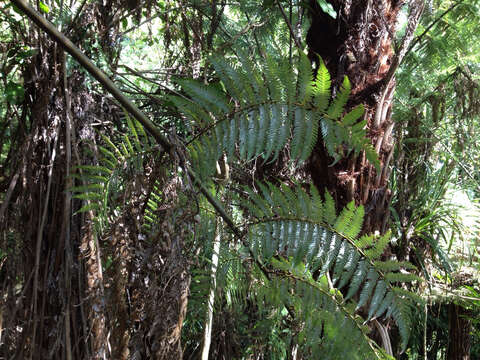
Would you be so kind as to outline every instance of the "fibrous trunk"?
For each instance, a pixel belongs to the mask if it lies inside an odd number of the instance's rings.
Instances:
[[[320,55],[332,76],[334,91],[339,89],[345,75],[350,79],[352,89],[346,112],[361,103],[365,108],[364,119],[367,125],[367,135],[378,156],[380,163],[379,170],[368,162],[364,153],[357,156],[352,154],[336,163],[328,154],[322,142],[318,143],[312,154],[309,165],[309,171],[315,185],[322,191],[326,188],[334,197],[338,208],[343,208],[350,200],[365,207],[365,216],[363,231],[368,234],[377,231],[384,233],[388,225],[391,192],[388,182],[391,170],[391,163],[394,151],[392,104],[395,88],[394,74],[407,50],[423,9],[423,1],[410,0],[409,13],[406,30],[397,53],[394,52],[393,43],[396,32],[397,20],[404,2],[400,0],[331,0],[327,1],[337,13],[335,18],[323,11],[317,0],[310,0],[311,25],[307,35],[307,43],[311,60],[316,63]],[[382,324],[378,323],[384,349],[393,356],[389,335]]]
[[[312,23],[307,35],[307,42],[311,59],[315,62],[317,55],[321,56],[330,72],[336,88],[340,86],[344,76],[348,76],[353,88],[347,110],[359,104],[364,104],[369,137],[379,156],[381,164],[381,171],[377,172],[372,164],[368,163],[364,154],[349,157],[332,166],[333,160],[328,155],[324,147],[320,144],[315,148],[310,164],[310,172],[314,182],[320,189],[325,188],[334,195],[338,208],[353,200],[358,204],[366,205],[365,231],[378,230],[385,230],[386,223],[384,219],[388,218],[388,206],[391,195],[387,185],[390,172],[389,164],[392,158],[394,146],[392,137],[393,123],[391,117],[391,107],[396,82],[388,76],[394,58],[393,43],[398,15],[403,2],[396,0],[371,1],[373,0],[347,1],[329,1],[337,13],[336,19],[323,12],[317,1],[310,1]]]
[[[65,61],[63,50],[41,30],[22,21],[22,27],[12,29],[12,36],[18,36],[35,52],[20,65],[25,95],[18,107],[19,126],[14,129],[12,148],[17,150],[6,163],[12,171],[12,191],[8,201],[3,203],[1,232],[12,235],[13,243],[0,242],[0,247],[12,249],[5,263],[8,275],[1,285],[6,296],[1,298],[0,308],[9,308],[2,320],[6,329],[0,342],[0,357],[22,359],[64,358],[69,359],[104,359],[108,347],[105,326],[102,267],[91,223],[93,216],[73,215],[83,204],[70,196],[72,186],[83,185],[80,180],[75,180],[70,175],[79,175],[78,165],[92,164],[90,146],[96,141],[91,125],[94,119],[101,121],[111,117],[110,107],[104,103],[102,96],[95,95],[85,86],[86,76],[79,68]],[[96,4],[90,4],[84,8],[77,24],[79,29],[92,25],[95,20]],[[83,36],[82,44],[86,45],[96,40]]]

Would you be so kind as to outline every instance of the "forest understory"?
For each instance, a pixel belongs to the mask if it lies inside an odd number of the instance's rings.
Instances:
[[[480,204],[480,132],[480,40],[480,3],[475,0],[147,0],[3,0],[0,9],[0,359],[135,359],[246,359],[336,359],[480,360]]]

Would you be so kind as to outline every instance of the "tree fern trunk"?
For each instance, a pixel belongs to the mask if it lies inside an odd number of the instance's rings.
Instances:
[[[86,287],[85,292],[90,301],[88,305],[89,310],[87,314],[89,327],[86,320],[84,320],[84,331],[88,332],[90,326],[91,334],[91,352],[90,359],[95,360],[101,360],[106,359],[108,345],[105,312],[105,302],[104,283],[102,266],[99,251],[99,244],[93,229],[93,213],[89,212],[83,231],[80,244],[80,248],[85,262],[85,267]],[[82,313],[82,318],[86,315]]]
[[[100,260],[93,244],[92,230],[83,217],[73,214],[81,205],[81,200],[71,200],[65,190],[79,183],[68,176],[71,165],[85,165],[89,160],[84,157],[80,159],[86,143],[95,137],[90,124],[95,119],[104,119],[112,115],[98,106],[100,97],[88,90],[85,84],[85,73],[75,66],[66,69],[62,49],[43,32],[26,21],[12,25],[11,36],[21,43],[36,49],[35,54],[26,58],[17,66],[21,69],[25,96],[18,108],[22,113],[16,115],[20,125],[12,127],[13,133],[9,159],[2,163],[15,175],[10,182],[12,189],[6,202],[1,205],[2,223],[14,237],[15,245],[20,251],[7,260],[10,274],[4,288],[9,298],[5,301],[13,310],[4,315],[5,334],[0,343],[0,357],[35,359],[53,358],[82,359],[105,359],[106,339],[104,311],[99,305],[104,303]],[[92,25],[96,18],[96,4],[92,3],[86,6],[71,36],[82,38],[82,44],[88,49],[96,41],[95,32],[90,32],[88,38],[82,30]],[[73,160],[69,150],[76,149]],[[75,143],[75,134],[82,137]]]
[[[204,333],[204,338],[201,359],[204,360],[208,360],[209,356],[209,352],[211,341],[211,336],[213,325],[213,319],[214,305],[216,286],[216,277],[219,259],[220,246],[221,242],[221,220],[217,218],[217,225],[213,247],[213,250],[211,260],[211,286],[208,299],[207,310]]]
[[[127,296],[126,292],[128,283],[128,272],[127,265],[131,260],[131,255],[129,251],[131,234],[130,233],[130,228],[127,224],[125,217],[121,217],[114,227],[112,239],[114,251],[113,270],[113,292],[111,305],[113,309],[112,327],[112,333],[113,337],[112,342],[112,354],[115,359],[123,360],[127,360],[130,354],[128,345],[130,340],[129,327],[129,318],[127,302]]]
[[[338,14],[336,19],[323,12],[317,1],[310,1],[312,23],[307,35],[307,41],[311,59],[315,61],[316,53],[322,57],[332,75],[335,87],[339,87],[346,74],[352,83],[352,95],[346,110],[350,109],[359,104],[363,104],[366,108],[367,132],[372,144],[378,153],[381,164],[380,172],[375,171],[373,165],[367,162],[364,154],[357,157],[351,156],[332,166],[333,161],[328,155],[322,144],[318,144],[311,158],[310,165],[310,172],[314,182],[320,189],[325,188],[332,193],[339,208],[352,200],[359,204],[365,205],[366,213],[364,232],[385,230],[391,193],[387,186],[390,173],[390,165],[394,148],[392,113],[392,102],[395,89],[395,82],[389,70],[395,70],[393,44],[398,14],[404,1],[392,0],[374,1],[370,0],[348,1],[328,0]]]
[[[314,183],[321,192],[326,189],[333,195],[338,208],[342,208],[353,199],[357,205],[365,205],[365,215],[363,232],[370,233],[376,231],[384,233],[388,224],[391,195],[389,180],[395,143],[393,135],[394,125],[392,118],[392,103],[396,85],[394,73],[407,49],[423,9],[423,2],[411,0],[407,27],[400,51],[394,54],[393,43],[395,38],[397,21],[401,8],[405,2],[398,0],[361,0],[357,1],[343,0],[327,0],[338,14],[335,19],[323,11],[317,0],[311,0],[309,4],[312,22],[306,38],[311,60],[315,62],[318,54],[323,59],[332,76],[333,85],[338,91],[345,75],[349,78],[352,87],[351,96],[346,108],[346,112],[360,104],[364,104],[367,127],[367,134],[378,155],[380,166],[379,172],[366,159],[365,154],[345,158],[332,166],[333,160],[328,154],[322,142],[318,143],[310,158],[309,171]],[[398,339],[392,339],[394,348]]]

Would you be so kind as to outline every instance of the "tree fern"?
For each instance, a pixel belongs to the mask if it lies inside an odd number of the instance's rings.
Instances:
[[[405,346],[408,337],[409,321],[409,306],[405,304],[408,294],[395,287],[395,283],[417,280],[412,276],[401,272],[390,263],[382,267],[380,258],[389,237],[358,236],[361,229],[364,209],[350,204],[337,215],[333,198],[326,192],[324,201],[313,186],[308,194],[300,187],[293,189],[283,184],[280,189],[270,184],[260,184],[258,192],[246,187],[248,198],[241,201],[249,220],[247,243],[256,265],[274,276],[260,280],[265,288],[265,301],[295,310],[295,321],[299,321],[304,325],[304,345],[313,352],[321,350],[325,357],[346,352],[354,358],[352,350],[359,346],[363,349],[357,357],[362,359],[366,352],[376,355],[378,351],[366,335],[365,320],[355,313],[355,308],[365,308],[369,319],[385,315],[393,318],[398,325]],[[308,158],[316,142],[320,127],[326,147],[335,160],[351,152],[365,151],[368,159],[378,164],[375,152],[365,135],[365,121],[360,119],[365,111],[359,106],[343,116],[350,91],[349,80],[345,79],[343,86],[335,98],[331,99],[329,74],[322,61],[315,80],[308,60],[302,53],[296,73],[285,63],[268,58],[263,68],[241,55],[242,67],[236,67],[223,58],[212,58],[211,63],[221,81],[209,84],[191,80],[178,80],[185,96],[174,96],[170,98],[182,113],[193,133],[187,146],[189,165],[205,179],[210,177],[220,156],[225,152],[229,160],[236,157],[247,161],[260,156],[266,161],[275,160],[288,143],[292,160],[302,162]],[[92,181],[87,187],[72,189],[78,198],[92,201],[80,211],[95,209],[105,224],[113,196],[124,189],[121,174],[143,172],[144,155],[152,149],[143,128],[126,117],[130,132],[115,142],[105,137],[99,149],[102,155],[98,166],[82,166],[83,176]],[[156,224],[155,214],[163,196],[154,189],[145,213],[146,223]],[[333,282],[345,295],[318,280],[327,276],[333,277]],[[316,332],[322,335],[316,338],[305,337]],[[340,334],[338,324],[346,331]]]
[[[382,262],[379,258],[388,240],[388,236],[377,238],[370,236],[357,237],[360,231],[364,212],[362,207],[356,207],[351,203],[337,215],[333,198],[326,192],[324,201],[314,186],[307,194],[300,186],[293,189],[285,185],[279,188],[270,184],[258,184],[259,192],[247,187],[248,200],[243,200],[242,205],[248,210],[249,218],[255,218],[248,228],[248,243],[258,263],[273,269],[274,277],[270,280],[263,279],[264,295],[272,307],[276,302],[295,307],[296,319],[305,325],[301,342],[312,353],[322,348],[323,354],[330,354],[326,350],[339,352],[346,351],[345,344],[350,344],[349,349],[363,348],[358,357],[378,354],[378,350],[367,336],[364,320],[354,312],[355,308],[366,306],[369,319],[387,314],[397,322],[405,344],[409,327],[409,307],[404,305],[406,293],[395,287],[395,283],[415,280],[412,276],[398,271],[412,266],[405,263]],[[99,226],[105,225],[108,218],[107,208],[114,203],[112,197],[123,189],[121,176],[143,172],[143,163],[145,155],[152,150],[145,133],[139,124],[128,121],[130,132],[115,142],[104,136],[99,166],[82,166],[82,178],[90,180],[86,186],[72,189],[78,198],[90,201],[81,211],[92,210],[97,211]],[[159,190],[154,188],[147,203],[144,224],[150,233],[158,220],[155,215],[164,198]],[[192,143],[192,148],[205,155],[206,148],[210,153],[197,160],[213,164],[221,150],[213,145],[215,140],[205,136],[200,138],[204,146],[200,147],[197,142]],[[333,283],[347,290],[346,297],[322,285],[318,280],[328,273],[332,274]],[[313,334],[321,328],[322,337],[310,338],[305,334]],[[225,289],[231,299],[236,298],[235,289]],[[351,307],[351,299],[358,295],[358,305]],[[342,324],[345,333],[338,334],[338,324]],[[193,164],[196,158],[193,150],[190,155]],[[221,111],[220,105],[216,111]]]
[[[278,266],[278,259],[282,259],[282,269],[298,280],[317,285],[307,274],[315,274],[320,277],[328,273],[333,275],[333,282],[345,290],[345,299],[341,298],[337,305],[343,306],[354,298],[358,299],[355,308],[365,307],[369,319],[381,316],[386,312],[393,318],[399,327],[404,349],[408,340],[410,319],[409,310],[412,299],[419,300],[411,293],[394,285],[421,279],[403,270],[415,268],[410,263],[396,263],[392,261],[382,261],[380,257],[388,243],[390,234],[377,237],[370,235],[358,236],[364,214],[363,207],[355,207],[352,202],[337,215],[332,197],[326,193],[324,202],[320,200],[317,191],[312,187],[309,196],[300,186],[293,190],[285,186],[280,190],[271,184],[259,186],[262,191],[257,194],[250,189],[248,199],[243,199],[242,203],[256,219],[249,226],[248,241],[258,261],[267,266]],[[295,271],[302,263],[305,269],[304,273]],[[324,216],[317,216],[320,207]]]
[[[318,280],[314,280],[311,274],[303,263],[293,267],[290,261],[284,258],[273,258],[271,264],[273,271],[271,280],[264,282],[262,288],[260,302],[270,304],[275,307],[280,308],[288,304],[296,314],[296,320],[303,323],[302,329],[298,335],[298,342],[302,347],[302,351],[312,359],[337,359],[341,357],[352,359],[371,359],[380,357],[380,353],[372,341],[366,335],[369,329],[364,326],[362,318],[356,315],[353,308],[348,303],[342,303],[340,294],[328,288],[328,283],[324,277]]]

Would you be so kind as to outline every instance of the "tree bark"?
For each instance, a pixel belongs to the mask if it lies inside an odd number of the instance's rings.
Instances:
[[[215,236],[213,246],[213,250],[211,260],[211,284],[207,306],[207,311],[205,324],[203,346],[202,351],[201,360],[209,360],[209,354],[213,324],[214,305],[216,288],[216,278],[219,259],[219,255],[221,242],[221,220],[218,218]]]
[[[306,39],[311,59],[315,62],[318,54],[323,59],[332,76],[335,92],[341,84],[344,76],[348,76],[352,86],[351,97],[347,105],[346,111],[359,104],[363,104],[366,110],[364,115],[367,122],[367,133],[379,156],[381,167],[379,173],[366,159],[364,154],[357,157],[351,156],[340,161],[332,167],[333,159],[329,157],[324,146],[319,142],[310,160],[309,171],[316,186],[320,189],[327,189],[334,197],[339,209],[354,199],[357,205],[365,205],[366,214],[364,228],[364,232],[385,231],[389,214],[391,191],[387,188],[394,147],[392,112],[392,102],[395,89],[394,73],[407,49],[423,7],[419,1],[412,1],[411,9],[409,38],[405,37],[401,51],[394,53],[393,42],[395,36],[398,14],[404,2],[397,0],[374,1],[370,0],[350,1],[328,0],[337,12],[336,20],[323,11],[316,0],[310,0],[311,25]]]
[[[107,333],[105,327],[103,283],[98,244],[94,244],[95,236],[90,224],[85,222],[86,217],[73,214],[81,207],[81,201],[70,197],[69,188],[80,183],[69,176],[72,165],[85,165],[89,160],[79,156],[85,149],[85,143],[93,139],[95,135],[90,125],[94,119],[112,118],[106,106],[98,107],[100,97],[87,89],[83,72],[73,66],[67,70],[63,50],[42,31],[34,27],[28,27],[28,22],[18,22],[26,26],[12,31],[30,47],[37,49],[34,55],[25,59],[22,66],[25,94],[19,118],[25,120],[25,126],[15,136],[20,146],[11,146],[18,153],[10,164],[14,175],[12,179],[10,197],[1,210],[2,220],[9,223],[10,231],[21,235],[14,240],[20,252],[11,258],[16,262],[8,264],[13,276],[4,284],[7,296],[6,302],[12,310],[4,318],[6,330],[0,344],[0,357],[33,359],[54,358],[79,359],[106,359]],[[96,4],[92,3],[85,8],[75,30],[91,26],[95,18]],[[84,45],[96,39],[83,36],[82,41]],[[19,285],[23,286],[20,297],[17,289]],[[81,138],[78,144],[75,140],[76,134]],[[78,36],[76,30],[70,36]]]
[[[469,312],[457,304],[451,303],[449,306],[449,340],[447,354],[447,360],[470,360],[470,355],[471,342],[470,340],[471,322],[467,317]]]

